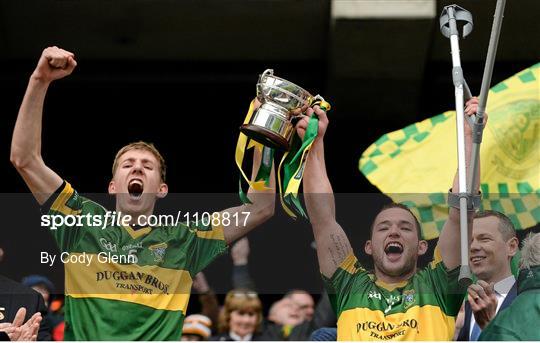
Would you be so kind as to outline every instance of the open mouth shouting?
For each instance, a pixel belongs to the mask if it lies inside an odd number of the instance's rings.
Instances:
[[[141,198],[144,190],[144,185],[142,180],[138,178],[134,178],[129,181],[128,186],[128,192],[130,196],[131,199],[138,200]]]
[[[384,251],[389,261],[394,262],[396,262],[402,256],[403,252],[403,246],[401,243],[397,242],[389,242],[385,247]]]

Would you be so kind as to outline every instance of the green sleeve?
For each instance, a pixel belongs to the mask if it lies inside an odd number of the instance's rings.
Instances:
[[[452,316],[457,316],[461,307],[466,289],[460,286],[458,282],[459,274],[459,267],[449,270],[445,266],[438,247],[436,247],[433,260],[428,267],[426,267],[420,276],[426,279],[423,281],[430,285],[430,287],[433,291],[438,303],[445,314]]]
[[[214,226],[210,225],[206,226],[200,225],[198,226],[191,226],[186,230],[188,235],[186,238],[187,250],[188,254],[187,259],[188,259],[187,266],[191,275],[194,276],[201,271],[207,266],[216,258],[227,251],[227,245],[225,241],[222,225]]]
[[[87,225],[87,220],[79,220],[79,217],[87,215],[102,215],[105,211],[101,206],[81,196],[74,190],[70,184],[64,181],[64,182],[57,192],[51,196],[44,206],[44,210],[48,210],[46,215],[42,216],[41,225],[49,229],[61,252],[72,252],[81,240],[86,232],[94,227]]]
[[[345,259],[334,273],[330,279],[322,276],[332,307],[335,312],[337,317],[347,308],[347,304],[351,302],[352,298],[359,294],[360,290],[358,288],[363,279],[369,280],[369,274],[360,265],[353,253],[350,253]]]

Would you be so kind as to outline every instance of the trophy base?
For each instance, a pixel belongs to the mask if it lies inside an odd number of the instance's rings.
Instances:
[[[240,131],[250,138],[268,147],[288,151],[290,147],[288,140],[272,131],[260,126],[251,124],[244,124],[240,127]]]

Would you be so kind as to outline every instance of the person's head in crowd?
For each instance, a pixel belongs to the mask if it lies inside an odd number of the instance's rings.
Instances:
[[[371,228],[371,236],[365,245],[365,252],[373,258],[375,275],[379,279],[383,278],[384,282],[397,282],[408,279],[416,272],[417,266],[417,261],[420,256],[426,253],[428,246],[427,241],[423,240],[421,234],[421,228],[417,219],[411,211],[404,205],[396,203],[391,203],[384,206],[374,219]]]
[[[476,214],[474,218],[471,244],[469,257],[471,271],[477,278],[487,282],[497,282],[508,277],[512,274],[510,260],[518,252],[519,244],[514,227],[510,219],[500,212],[492,211],[484,211]]]
[[[312,320],[315,308],[315,303],[312,296],[308,292],[299,289],[295,289],[288,292],[284,297],[291,300],[297,307],[302,321],[306,321]]]
[[[260,332],[262,320],[262,305],[261,301],[256,293],[250,290],[242,289],[235,289],[228,292],[225,298],[225,302],[219,316],[218,329],[220,333],[227,333],[241,337],[249,340],[255,332]]]
[[[526,237],[522,244],[520,266],[521,270],[534,268],[540,266],[540,233],[531,234]]]
[[[290,298],[285,297],[275,302],[274,302],[270,308],[268,315],[268,319],[276,324],[281,325],[289,325],[294,326],[299,324],[303,321],[298,305],[293,302]]]
[[[29,287],[41,294],[47,307],[51,301],[51,297],[55,290],[54,284],[46,277],[41,275],[30,275],[23,278],[22,283],[24,286]]]
[[[184,321],[182,333],[182,341],[202,341],[207,340],[211,335],[211,329],[212,323],[211,319],[206,316],[198,314],[194,314],[186,317]]]
[[[0,264],[3,260],[4,256],[4,251],[1,247],[0,249]]]

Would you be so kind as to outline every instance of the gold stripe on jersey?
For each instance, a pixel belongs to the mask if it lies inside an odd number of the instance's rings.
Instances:
[[[438,306],[429,305],[417,306],[410,307],[405,313],[397,313],[385,316],[382,310],[371,310],[367,308],[358,308],[347,310],[342,312],[337,323],[338,341],[371,341],[375,340],[412,341],[437,341],[441,340],[446,341],[452,340],[455,328],[455,321],[454,317],[446,315]]]
[[[130,236],[134,239],[136,239],[151,232],[151,227],[146,227],[135,230],[132,227],[128,226],[122,226]]]
[[[217,226],[212,225],[212,229],[207,231],[205,230],[198,230],[197,229],[196,234],[198,238],[209,239],[221,240],[225,240],[224,233],[224,229],[222,225],[221,224],[219,225],[215,225]]]
[[[407,280],[405,281],[394,283],[387,283],[381,280],[376,280],[375,282],[377,286],[381,287],[389,291],[392,291],[396,289],[397,288],[404,287],[406,286],[408,282]]]
[[[435,269],[438,264],[442,262],[443,262],[442,255],[441,256],[439,245],[437,245],[434,251],[434,254],[433,259],[430,263],[430,267],[433,269]]]
[[[358,261],[353,252],[352,252],[344,259],[339,267],[340,268],[351,274],[355,274],[358,270],[356,266]]]
[[[192,283],[192,279],[188,271],[164,268],[156,266],[141,266],[134,264],[120,264],[112,262],[98,262],[98,254],[80,253],[73,253],[68,255],[66,260],[73,258],[87,259],[91,258],[90,263],[86,261],[81,263],[65,263],[65,294],[75,298],[97,298],[124,301],[147,306],[157,309],[175,311],[182,311],[185,315]]]
[[[66,182],[64,187],[60,194],[53,203],[50,209],[61,213],[65,215],[76,215],[80,214],[81,210],[74,210],[68,207],[66,204],[70,198],[74,194],[74,190],[70,184]]]

